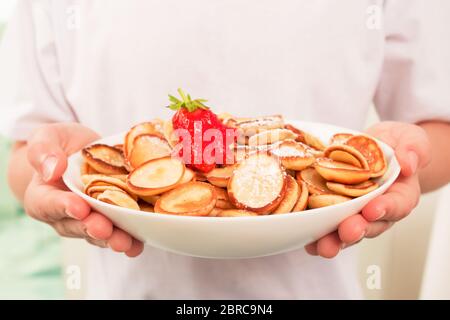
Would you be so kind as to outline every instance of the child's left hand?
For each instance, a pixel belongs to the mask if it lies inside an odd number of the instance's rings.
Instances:
[[[310,244],[305,247],[306,251],[312,255],[317,255],[327,258],[334,258],[340,250],[358,242],[365,238],[374,238],[388,229],[396,222],[407,216],[418,204],[421,192],[419,181],[418,170],[425,167],[431,160],[431,147],[426,132],[419,126],[405,123],[393,122],[382,122],[368,129],[368,133],[390,145],[394,150],[401,167],[401,174],[394,184],[388,189],[386,193],[368,203],[363,209],[361,213],[349,217],[340,224],[337,231],[333,232]]]

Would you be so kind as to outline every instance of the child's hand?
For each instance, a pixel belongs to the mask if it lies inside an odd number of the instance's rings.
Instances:
[[[336,256],[341,249],[356,243],[365,238],[372,238],[378,236],[389,228],[396,222],[407,216],[417,206],[421,194],[418,173],[418,169],[425,167],[430,162],[431,154],[431,147],[427,135],[423,129],[416,125],[394,122],[382,122],[368,129],[369,134],[389,144],[394,150],[401,167],[401,174],[395,183],[388,189],[386,193],[370,202],[365,206],[360,214],[353,215],[345,220],[339,225],[338,230],[325,236],[317,241],[304,247],[309,254],[330,258]]]
[[[26,212],[32,217],[49,224],[63,237],[83,238],[92,244],[102,247],[109,247],[116,252],[122,252],[131,257],[139,255],[143,250],[143,244],[120,229],[113,226],[112,222],[101,214],[92,211],[89,205],[83,200],[67,189],[61,178],[67,166],[67,157],[81,149],[87,144],[97,139],[98,135],[91,130],[79,124],[74,123],[66,124],[64,123],[47,125],[38,129],[28,143],[28,159],[36,172],[26,191],[24,203]]]

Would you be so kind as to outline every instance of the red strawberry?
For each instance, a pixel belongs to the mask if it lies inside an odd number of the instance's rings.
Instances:
[[[174,110],[178,110],[172,119],[174,130],[181,129],[187,130],[191,139],[190,150],[191,155],[187,162],[188,166],[194,169],[204,172],[209,172],[217,166],[215,150],[219,150],[221,154],[217,156],[219,164],[226,164],[226,152],[228,145],[226,139],[226,135],[231,133],[225,131],[234,129],[226,127],[210,109],[203,104],[207,100],[201,99],[192,100],[190,95],[185,95],[181,89],[177,89],[180,95],[182,100],[177,99],[176,97],[169,95],[169,98],[172,104],[168,107]],[[204,133],[210,129],[220,130],[222,137],[221,141],[215,141],[215,138],[208,139],[204,139]],[[183,158],[183,148],[179,156]],[[211,148],[213,143],[218,148]],[[180,143],[184,139],[180,137]],[[210,133],[215,131],[208,131]]]

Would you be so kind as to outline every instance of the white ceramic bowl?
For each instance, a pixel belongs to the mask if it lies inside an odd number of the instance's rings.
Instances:
[[[336,229],[339,223],[348,217],[359,212],[369,201],[382,194],[396,179],[400,171],[400,167],[391,148],[383,143],[379,142],[387,158],[388,169],[384,176],[378,179],[380,187],[366,195],[337,205],[296,213],[250,217],[193,217],[141,212],[108,204],[89,197],[83,193],[82,183],[80,177],[81,153],[70,156],[68,167],[64,175],[64,180],[69,189],[84,199],[97,211],[103,214],[113,221],[116,225],[147,244],[158,248],[180,254],[199,257],[214,258],[247,258],[272,255],[300,248]],[[324,142],[328,142],[332,135],[339,132],[358,133],[351,130],[325,124],[299,121],[289,121],[294,125],[321,138]],[[124,133],[99,140],[98,142],[112,145],[122,143]]]

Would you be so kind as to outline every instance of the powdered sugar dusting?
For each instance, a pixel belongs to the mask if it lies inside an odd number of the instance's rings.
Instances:
[[[290,157],[302,157],[302,158],[311,156],[310,155],[310,154],[300,149],[293,146],[280,146],[280,147],[272,149],[272,154],[273,154],[281,158]]]
[[[282,190],[284,183],[284,174],[277,160],[276,159],[265,154],[256,154],[243,161],[235,171],[231,188],[236,199],[241,203],[251,208],[261,208],[271,203],[278,198]]]
[[[267,117],[264,117],[247,120],[241,122],[237,122],[237,126],[243,129],[247,128],[251,128],[257,126],[268,126],[272,127],[273,126],[282,127],[283,125],[283,121],[282,117],[278,116],[271,116]]]

